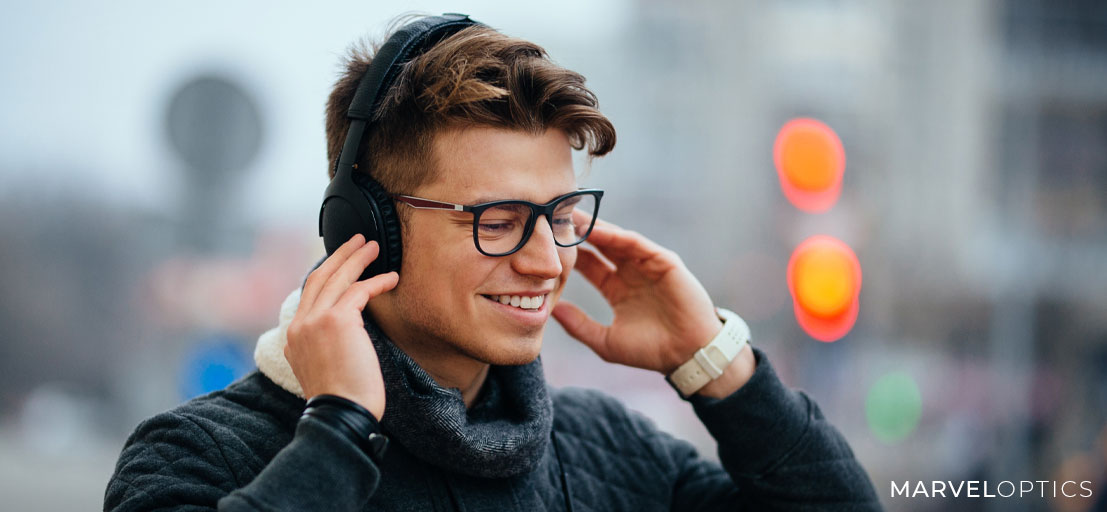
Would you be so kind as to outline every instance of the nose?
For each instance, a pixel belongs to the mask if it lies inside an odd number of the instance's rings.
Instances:
[[[531,275],[545,279],[553,279],[558,277],[563,271],[561,260],[557,245],[555,244],[551,227],[545,216],[536,219],[534,229],[529,239],[520,250],[512,255],[512,266],[516,272],[526,275]]]

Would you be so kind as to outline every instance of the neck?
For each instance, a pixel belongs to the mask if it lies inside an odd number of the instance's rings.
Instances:
[[[448,376],[442,375],[438,372],[430,369],[426,370],[442,387],[457,387],[461,392],[463,400],[467,408],[471,408],[479,395],[487,376],[490,365],[481,363],[481,366],[471,379],[453,384]]]
[[[391,340],[435,380],[438,385],[444,388],[456,388],[460,390],[464,402],[467,408],[472,407],[487,377],[490,365],[473,359],[449,347],[428,346],[420,343],[413,343],[402,337],[396,337],[385,331]]]
[[[374,320],[380,330],[386,334],[392,342],[413,360],[443,388],[459,388],[466,407],[470,408],[476,400],[487,377],[490,365],[472,358],[446,343],[437,340],[432,336],[421,336],[406,329],[392,321],[396,316],[385,314],[373,314]]]

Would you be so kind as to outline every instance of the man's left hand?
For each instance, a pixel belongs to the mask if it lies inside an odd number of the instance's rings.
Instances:
[[[591,318],[575,305],[562,300],[551,313],[568,333],[588,346],[605,361],[657,371],[667,375],[692,357],[697,350],[707,345],[722,328],[709,295],[700,283],[685,266],[678,255],[639,234],[598,219],[587,241],[602,254],[580,246],[575,268],[600,291],[613,310],[614,318],[611,325],[605,326]],[[588,217],[576,212],[584,222]]]

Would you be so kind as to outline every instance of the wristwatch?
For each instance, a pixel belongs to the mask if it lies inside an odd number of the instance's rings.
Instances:
[[[723,323],[723,328],[708,345],[698,350],[690,360],[683,364],[665,378],[683,397],[687,398],[721,375],[750,339],[750,331],[748,325],[734,312],[721,308],[716,308],[717,315]]]

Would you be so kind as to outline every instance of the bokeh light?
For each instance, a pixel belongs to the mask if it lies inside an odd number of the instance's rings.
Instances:
[[[856,322],[859,309],[859,296],[862,280],[862,273],[858,259],[850,247],[838,239],[824,235],[816,235],[802,242],[793,252],[787,268],[787,279],[789,291],[792,295],[797,322],[811,337],[824,342],[832,342],[846,335]]]
[[[829,126],[817,120],[808,118],[798,118],[789,121],[779,131],[774,144],[774,162],[784,196],[797,208],[807,213],[821,213],[831,208],[840,196],[842,179],[845,166],[845,152],[839,137]]]
[[[922,398],[915,380],[905,372],[892,372],[881,377],[870,387],[865,403],[866,418],[870,429],[880,441],[890,444],[898,443],[912,434],[920,421],[922,406]]]

